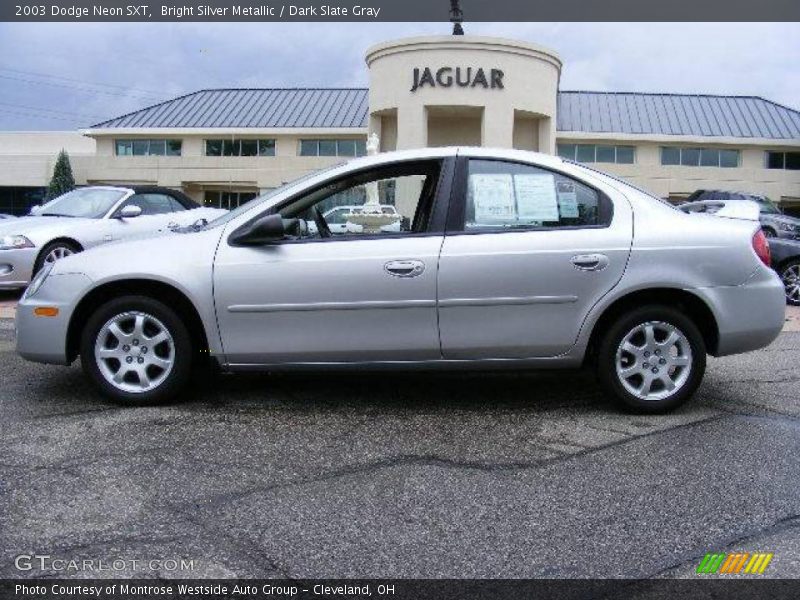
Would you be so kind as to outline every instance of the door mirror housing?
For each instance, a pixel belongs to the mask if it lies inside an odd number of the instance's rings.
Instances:
[[[142,207],[135,205],[127,205],[120,210],[118,214],[118,218],[122,219],[126,219],[138,217],[142,214]]]
[[[270,214],[261,217],[243,226],[231,235],[229,242],[236,246],[254,246],[265,245],[279,241],[295,234],[298,228],[298,219],[284,219],[278,214]]]

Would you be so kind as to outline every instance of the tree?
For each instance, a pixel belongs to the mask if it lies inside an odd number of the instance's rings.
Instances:
[[[46,199],[49,200],[64,194],[74,189],[75,183],[68,154],[63,148],[59,153],[54,168],[53,175],[50,181],[47,192]]]

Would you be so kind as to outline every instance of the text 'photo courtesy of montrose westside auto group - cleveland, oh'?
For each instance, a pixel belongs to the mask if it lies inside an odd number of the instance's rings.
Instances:
[[[303,599],[795,599],[800,597],[800,61],[800,4],[783,0],[656,3],[423,0],[296,4],[58,0],[36,5],[23,0],[0,6],[0,599]]]

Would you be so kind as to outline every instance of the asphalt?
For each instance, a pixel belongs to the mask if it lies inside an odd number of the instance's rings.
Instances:
[[[125,567],[114,575],[221,577],[696,577],[693,570],[706,552],[759,551],[776,553],[763,577],[800,577],[800,371],[800,333],[786,332],[769,348],[749,355],[710,360],[706,380],[692,403],[670,416],[646,417],[620,414],[601,397],[591,376],[579,374],[313,374],[222,376],[189,402],[177,406],[125,409],[104,403],[86,383],[78,365],[68,368],[30,364],[14,355],[12,321],[0,320],[0,577],[87,576],[88,572],[17,571],[14,556],[33,552],[70,560],[193,559],[193,571]]]

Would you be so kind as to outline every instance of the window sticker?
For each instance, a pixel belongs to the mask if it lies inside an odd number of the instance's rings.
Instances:
[[[516,208],[511,174],[475,174],[470,176],[470,184],[475,213],[474,218],[476,223],[489,222],[516,222]]]
[[[565,181],[561,181],[557,183],[558,209],[562,218],[579,218],[579,214],[577,196],[574,185],[570,182]]]
[[[559,211],[554,176],[549,173],[538,173],[534,174],[514,174],[514,181],[519,219],[527,221],[550,222],[557,222],[559,218]]]

